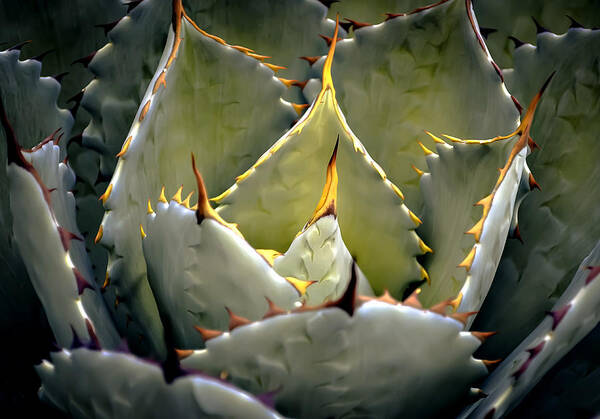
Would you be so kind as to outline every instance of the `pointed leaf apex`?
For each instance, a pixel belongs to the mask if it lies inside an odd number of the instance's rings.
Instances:
[[[326,180],[321,197],[311,218],[303,229],[305,230],[321,218],[330,215],[337,216],[337,209],[336,205],[337,201],[337,194],[338,178],[336,165],[337,159],[337,154],[339,143],[339,134],[334,147],[334,149],[329,161],[326,172]]]
[[[333,37],[329,46],[329,50],[323,67],[322,78],[322,91],[329,89],[334,90],[332,76],[331,72],[332,68],[334,54],[338,38],[339,24],[339,16],[336,16],[336,24],[334,33]]]

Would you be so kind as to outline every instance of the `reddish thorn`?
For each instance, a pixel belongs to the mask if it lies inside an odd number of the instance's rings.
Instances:
[[[81,63],[86,69],[94,57],[96,55],[97,51],[95,51],[93,52],[87,56],[80,58],[76,60],[71,63],[73,65],[77,63]]]
[[[531,190],[533,190],[535,188],[541,191],[541,187],[539,185],[535,180],[532,174],[530,172],[529,177],[529,185]]]
[[[291,84],[295,86],[296,86],[302,89],[304,89],[308,81],[309,80],[307,80],[300,82],[301,81],[296,81]]]
[[[45,51],[38,55],[32,58],[32,59],[40,62],[50,53],[55,51],[57,50],[53,48]]]
[[[555,311],[551,311],[546,313],[551,316],[553,321],[552,330],[555,330],[558,326],[571,307],[571,304],[566,304],[565,306]]]
[[[86,327],[90,336],[90,343],[87,345],[89,349],[96,350],[100,350],[101,348],[100,342],[91,323],[89,319],[85,318]]]
[[[31,40],[27,40],[17,44],[7,49],[9,51],[11,51],[16,50],[21,51],[23,47],[24,46],[32,42]]]
[[[487,39],[487,38],[489,35],[489,34],[497,32],[497,29],[483,27],[479,27],[479,30],[484,39],[488,40]]]
[[[531,358],[533,358],[539,354],[543,349],[545,345],[546,341],[544,340],[542,340],[539,344],[532,348],[526,350],[529,352]]]
[[[68,72],[62,72],[52,77],[58,82],[61,83],[63,78],[70,73]]]
[[[333,38],[331,37],[326,36],[321,34],[319,34],[319,38],[320,36],[326,43],[328,47],[330,47],[333,40]],[[341,41],[343,39],[338,37],[337,40],[337,41]]]
[[[520,232],[519,225],[517,224],[512,234],[512,238],[517,239],[523,244],[524,244],[524,241],[522,237]]]
[[[321,58],[321,56],[301,56],[303,57],[298,57],[308,62],[311,66],[314,65],[315,62]]]
[[[516,98],[512,95],[511,94],[511,98],[519,113],[521,114],[523,110],[523,108],[522,106]]]
[[[406,16],[406,14],[404,13],[385,13],[386,17],[385,21],[387,21],[394,18],[402,16]]]
[[[363,22],[359,22],[355,20],[346,18],[344,19],[348,22],[349,22],[353,29],[356,30],[364,27],[371,26],[371,24],[369,23]]]
[[[87,287],[88,288],[94,291],[94,288],[87,282],[83,276],[79,271],[77,268],[73,267],[72,270],[75,277],[76,282],[78,291],[78,295],[81,295]]]
[[[60,236],[63,247],[65,251],[68,251],[70,247],[70,243],[72,239],[77,239],[75,240],[83,241],[83,239],[73,233],[68,231],[62,227],[60,226],[57,228]]]
[[[492,419],[494,418],[496,409],[494,408],[493,408],[487,412],[484,418],[485,419]]]
[[[128,7],[127,12],[128,14],[144,0],[133,0],[131,1],[122,3]]]
[[[269,308],[265,314],[263,315],[263,319],[279,315],[286,314],[287,312],[279,307],[271,300],[267,297],[264,297],[267,301]]]
[[[251,323],[249,319],[234,314],[228,307],[224,307],[228,313],[229,317],[229,331],[231,331],[238,327],[246,325]]]
[[[541,147],[536,143],[535,143],[531,137],[528,137],[528,145],[532,152],[536,149],[540,149],[541,151]]]
[[[496,369],[502,360],[503,359],[497,359],[495,360],[481,360],[484,364],[488,370],[488,372],[491,372]]]
[[[491,63],[502,82],[503,83],[504,83],[504,79],[503,74],[501,70],[497,64],[493,61],[491,61]]]
[[[200,333],[204,341],[207,341],[222,335],[223,333],[222,331],[202,328],[198,326],[194,326],[194,327],[198,333]]]
[[[600,265],[596,266],[589,266],[585,268],[591,271],[590,272],[587,278],[586,277],[585,285],[587,285],[594,280],[594,278],[600,274]]]
[[[490,337],[498,333],[494,331],[490,332],[477,332],[473,331],[475,332],[471,332],[471,334],[483,343],[484,342]]]
[[[567,15],[566,16],[571,22],[569,28],[583,28],[583,25],[582,25],[573,18],[571,16]]]
[[[73,336],[73,339],[71,344],[70,349],[75,349],[80,348],[84,346],[83,343],[77,334],[77,333],[72,325],[71,328]]]
[[[523,45],[524,45],[524,42],[513,36],[511,36],[507,37],[514,43],[514,48],[517,49]]]
[[[120,22],[120,19],[116,20],[116,21],[103,24],[94,25],[96,26],[94,27],[102,28],[104,29],[104,33],[106,37],[110,31]]]

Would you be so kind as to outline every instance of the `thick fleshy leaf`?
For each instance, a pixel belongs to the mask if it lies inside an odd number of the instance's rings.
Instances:
[[[308,306],[314,306],[339,299],[347,288],[351,278],[350,272],[353,261],[352,256],[344,244],[336,217],[332,214],[320,218],[301,232],[293,241],[284,255],[274,258],[273,267],[281,276],[291,276],[303,281],[311,282],[303,299]],[[359,268],[358,273],[358,291],[360,295],[372,296],[373,292],[367,279]]]
[[[257,419],[281,417],[256,398],[228,384],[213,378],[197,374],[181,377],[172,382],[167,383],[159,366],[151,363],[145,362],[129,354],[104,351],[94,351],[82,348],[71,351],[65,350],[51,354],[51,360],[42,362],[36,369],[42,381],[41,398],[53,404],[73,417],[117,419],[137,417],[154,418],[174,417],[179,418],[197,418],[201,417],[222,418],[240,417]]]
[[[531,417],[538,415],[545,417],[567,417],[575,412],[584,416],[593,417],[600,409],[600,399],[596,390],[600,387],[600,363],[597,355],[600,348],[600,325],[597,325],[590,333],[575,346],[541,378],[540,382],[525,396],[521,402],[512,412],[515,417]]]
[[[505,244],[507,234],[518,235],[517,216],[518,207],[535,183],[525,160],[534,145],[530,138],[531,125],[538,104],[551,79],[547,79],[540,91],[531,102],[522,122],[516,132],[488,140],[464,140],[448,137],[457,144],[451,146],[433,135],[439,155],[423,147],[431,173],[422,174],[421,185],[425,203],[424,218],[425,222],[420,232],[437,252],[424,258],[424,264],[432,276],[431,287],[424,287],[419,297],[427,305],[458,295],[461,311],[478,311],[489,290]],[[476,221],[472,219],[472,214],[467,203],[476,200],[476,205],[482,207],[482,213]],[[493,187],[489,186],[496,172],[495,167],[500,171]],[[462,233],[473,236],[467,240]],[[466,251],[465,244],[472,246]]]
[[[465,416],[472,418],[493,418],[500,417],[509,412],[541,378],[546,372],[597,325],[600,320],[600,274],[600,242],[598,242],[592,252],[582,262],[569,286],[558,300],[552,309],[529,336],[522,342],[488,379],[482,389],[488,396],[474,406],[473,410],[465,412]]]
[[[337,189],[338,185],[337,162],[337,149],[339,145],[336,141],[336,146],[328,164],[325,184],[321,197],[311,218],[297,235],[284,255],[272,253],[273,257],[272,263],[275,270],[281,275],[294,277],[304,282],[307,287],[303,296],[304,303],[309,306],[316,306],[328,301],[334,301],[340,298],[348,287],[351,280],[351,274],[354,261],[343,241],[337,219]],[[361,270],[356,266],[358,294],[372,296],[373,292],[371,287]]]
[[[227,0],[223,1],[205,0],[197,0],[189,3],[190,15],[200,27],[208,32],[223,38],[234,45],[242,45],[253,48],[252,54],[265,55],[266,62],[287,67],[281,72],[281,76],[300,87],[308,79],[310,68],[300,57],[308,57],[319,56],[327,52],[327,44],[318,35],[331,37],[335,26],[333,21],[326,18],[327,8],[315,0],[253,0],[250,6],[247,0]],[[301,91],[296,88],[291,88],[284,96],[295,102],[302,103],[303,97]],[[342,30],[338,36],[344,37],[346,33]]]
[[[479,24],[483,27],[494,30],[488,36],[486,42],[494,59],[502,68],[513,67],[513,51],[524,42],[533,43],[536,39],[536,33],[546,31],[557,33],[565,33],[569,27],[578,27],[582,25],[587,28],[600,27],[600,6],[597,2],[588,0],[558,0],[548,1],[526,0],[507,0],[503,1],[489,0],[474,0],[474,8]]]
[[[44,62],[43,75],[60,77],[63,88],[61,92],[61,104],[68,103],[68,98],[79,92],[91,80],[91,75],[79,60],[93,52],[106,42],[104,31],[99,25],[106,24],[122,16],[127,8],[121,0],[104,0],[100,2],[90,2],[86,0],[54,0],[50,2],[40,2],[34,1],[18,2],[3,0],[0,7],[0,41],[8,46],[27,42],[31,43],[23,48],[28,57],[37,57]],[[54,129],[44,132],[42,136],[32,137],[37,139],[42,138]]]
[[[57,100],[61,86],[52,78],[40,78],[41,68],[40,62],[33,60],[20,61],[20,51],[17,49],[0,52],[0,99],[7,110],[8,117],[19,134],[23,133],[23,146],[30,147],[36,145],[38,141],[59,128],[68,136],[74,120],[69,112],[58,107]],[[34,291],[30,284],[27,272],[12,236],[12,219],[10,211],[8,178],[5,167],[7,159],[6,137],[4,131],[0,129],[0,196],[4,197],[0,201],[0,270],[3,274],[1,291],[2,297],[2,318],[7,320],[2,325],[3,333],[13,333],[17,336],[20,332],[16,332],[7,319],[19,318],[30,329],[39,324],[39,304],[36,300]]]
[[[531,131],[531,137],[542,148],[528,157],[529,165],[542,189],[531,194],[521,205],[519,213],[519,228],[524,244],[514,241],[508,242],[493,285],[475,326],[497,331],[504,337],[483,347],[489,357],[506,356],[542,319],[569,283],[583,255],[589,253],[600,235],[600,210],[597,203],[600,192],[600,143],[596,140],[600,127],[600,79],[598,65],[600,46],[600,31],[573,29],[560,37],[547,33],[538,35],[538,47],[523,46],[515,52],[515,69],[506,72],[507,83],[520,100],[528,100],[534,93],[534,81],[556,70],[555,75],[538,110]]]
[[[512,132],[518,124],[519,113],[503,84],[498,69],[493,66],[474,20],[469,1],[450,0],[411,14],[395,17],[379,25],[361,28],[354,31],[354,38],[340,41],[334,61],[334,78],[340,106],[350,125],[375,160],[384,168],[390,179],[404,191],[409,206],[419,214],[421,209],[421,200],[418,189],[418,177],[411,168],[411,163],[422,170],[426,162],[417,141],[423,139],[423,130],[466,138],[488,138]],[[315,82],[303,89],[305,93],[314,98]],[[320,62],[314,66],[316,72],[320,67]]]
[[[155,205],[156,211],[148,214],[142,242],[148,271],[148,279],[154,295],[165,327],[169,326],[173,332],[174,344],[183,349],[203,347],[203,339],[194,326],[215,330],[228,330],[231,325],[228,310],[249,320],[258,320],[268,311],[267,298],[285,309],[291,309],[299,299],[299,293],[291,284],[273,270],[267,261],[248,244],[235,230],[213,218],[197,217],[197,213],[185,205],[172,200],[168,203],[160,202]]]
[[[372,417],[426,417],[442,413],[446,407],[467,394],[471,385],[487,373],[483,362],[473,358],[472,354],[481,342],[469,333],[461,332],[462,324],[444,316],[406,306],[373,301],[364,304],[355,310],[352,316],[338,307],[280,315],[238,328],[229,333],[209,340],[206,349],[194,352],[182,361],[183,366],[200,369],[217,376],[223,371],[236,384],[254,393],[276,390],[275,403],[281,413],[295,417],[341,417],[357,415]]]
[[[175,191],[179,185],[194,185],[194,176],[188,165],[189,151],[195,151],[199,169],[206,176],[208,193],[214,194],[230,183],[235,175],[250,165],[267,146],[285,130],[297,115],[292,106],[280,98],[285,86],[273,76],[273,71],[256,59],[230,46],[220,39],[197,28],[178,6],[174,20],[176,34],[172,29],[163,56],[119,155],[120,159],[114,175],[102,198],[106,211],[97,239],[110,250],[108,272],[109,284],[106,295],[118,303],[117,316],[120,320],[121,330],[125,330],[128,320],[141,323],[145,337],[156,352],[163,353],[160,323],[156,306],[146,278],[146,265],[143,257],[139,225],[145,223],[147,200],[152,197],[165,185],[167,190]]]
[[[246,172],[238,177],[234,185],[215,200],[221,205],[217,210],[227,220],[235,221],[244,235],[255,248],[274,249],[281,252],[289,246],[293,237],[305,224],[307,214],[311,214],[322,187],[324,169],[338,138],[337,165],[339,179],[337,204],[340,227],[349,251],[354,256],[377,293],[387,288],[393,295],[400,296],[409,282],[422,279],[426,274],[416,260],[416,255],[423,253],[423,244],[414,231],[420,220],[404,205],[401,191],[388,180],[382,169],[372,158],[348,125],[337,103],[330,73],[335,43],[332,42],[324,77],[327,82],[309,109],[298,123],[282,137]]]
[[[98,339],[103,346],[112,347],[118,346],[119,338],[102,299],[96,291],[84,245],[75,241],[81,240],[75,221],[75,200],[69,189],[74,183],[74,174],[65,164],[60,162],[60,148],[50,141],[29,152],[22,153],[5,118],[3,123],[8,140],[9,161],[8,172],[11,211],[13,216],[13,230],[15,241],[24,260],[31,281],[41,301],[58,344],[67,347],[75,340],[86,342]]]
[[[84,131],[82,140],[83,144],[100,152],[101,156],[101,172],[106,175],[112,175],[116,162],[115,155],[119,152],[149,83],[153,77],[151,71],[157,67],[167,38],[172,6],[171,1],[155,0],[144,0],[138,4],[107,33],[109,42],[94,55],[88,67],[95,79],[85,88],[81,106],[93,117]]]
[[[329,8],[328,14],[333,20],[338,13],[351,24],[354,30],[360,29],[362,23],[378,24],[385,20],[388,13],[392,14],[409,13],[415,9],[428,6],[433,2],[430,0],[371,0],[367,2],[360,0],[341,0],[332,3]],[[355,26],[350,19],[359,23]]]

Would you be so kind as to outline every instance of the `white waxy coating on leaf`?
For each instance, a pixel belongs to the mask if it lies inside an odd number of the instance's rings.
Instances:
[[[515,202],[525,164],[526,157],[529,151],[526,145],[514,158],[501,182],[494,191],[490,209],[484,221],[480,241],[474,245],[475,255],[470,268],[469,273],[461,290],[462,299],[457,311],[465,312],[478,311],[486,296],[492,283],[510,228],[514,210]],[[473,322],[471,317],[467,323],[467,327]]]
[[[124,353],[78,349],[71,351],[63,351],[51,354],[51,362],[44,361],[35,368],[42,381],[40,397],[76,418],[113,419],[126,419],[135,417],[154,418],[174,417],[179,418],[227,418],[242,417],[252,419],[275,419],[281,417],[250,395],[232,386],[213,378],[197,374],[178,378],[173,382],[167,383],[159,366]]]
[[[335,93],[332,88],[326,88],[296,125],[282,137],[245,173],[238,177],[237,183],[216,201],[221,205],[216,209],[225,219],[234,220],[246,238],[255,248],[274,249],[281,252],[288,248],[294,236],[305,224],[307,215],[312,213],[322,191],[324,172],[339,134],[339,147],[337,157],[338,184],[337,197],[338,220],[350,253],[354,256],[377,294],[387,289],[399,298],[408,283],[422,278],[422,269],[415,257],[423,252],[419,245],[420,240],[414,231],[416,225],[409,210],[403,203],[399,189],[389,181],[381,168],[370,156],[358,138],[353,134],[335,100]]]
[[[195,29],[187,19],[182,18],[180,35],[182,39],[171,65],[165,70],[174,45],[174,34],[172,30],[156,73],[148,89],[127,137],[131,139],[118,164],[111,181],[112,191],[105,203],[106,213],[102,223],[103,231],[102,243],[110,249],[108,273],[112,283],[105,295],[122,297],[116,311],[121,328],[137,342],[137,332],[126,326],[129,313],[133,323],[138,323],[153,352],[164,355],[162,333],[157,308],[147,281],[139,228],[145,221],[147,199],[157,193],[164,184],[169,191],[175,191],[181,184],[190,185],[195,183],[193,172],[189,166],[189,152],[195,152],[199,169],[205,176],[208,194],[216,194],[232,181],[233,177],[254,161],[262,150],[281,134],[297,116],[291,105],[280,99],[285,86],[273,77],[273,71],[247,55],[226,45]]]
[[[58,344],[64,347],[69,347],[73,340],[72,328],[81,340],[86,341],[90,339],[85,323],[77,305],[79,298],[77,286],[72,268],[65,262],[67,254],[63,248],[54,217],[45,200],[40,186],[32,174],[15,164],[10,164],[7,169],[10,189],[10,204],[13,215],[13,230],[20,253],[26,255],[25,264],[34,288],[44,307],[48,320]]]
[[[159,203],[156,207],[156,213],[148,214],[145,231],[147,235],[143,240],[143,248],[148,270],[148,278],[162,317],[167,317],[178,348],[197,348],[203,346],[203,340],[193,326],[216,330],[228,330],[229,318],[226,307],[235,314],[253,320],[261,318],[268,310],[267,298],[285,309],[291,309],[299,298],[299,294],[293,286],[274,271],[271,267],[249,244],[233,231],[211,218],[206,218],[198,225],[195,212],[171,200],[169,204]]]
[[[426,156],[428,171],[421,176],[420,185],[424,206],[422,217],[423,225],[419,227],[418,233],[434,252],[423,257],[423,264],[431,277],[431,284],[424,284],[418,299],[426,306],[430,306],[446,299],[455,297],[463,286],[468,274],[463,267],[456,266],[468,255],[475,243],[474,237],[465,233],[478,222],[482,215],[481,207],[473,205],[491,192],[498,178],[498,169],[504,165],[511,147],[516,141],[507,139],[488,144],[439,143],[435,145],[435,153]]]
[[[538,34],[537,47],[525,45],[514,52],[515,68],[505,72],[508,86],[519,100],[526,101],[535,95],[537,88],[544,78],[556,71],[538,108],[531,130],[531,137],[540,147],[528,157],[528,163],[541,189],[532,192],[519,208],[519,227],[524,244],[514,240],[508,241],[492,287],[476,323],[482,330],[495,330],[504,337],[481,348],[494,356],[505,356],[533,330],[555,303],[571,280],[583,256],[591,251],[600,236],[600,144],[597,137],[600,130],[600,70],[597,65],[600,58],[600,30],[572,29],[560,36],[549,33]]]
[[[69,250],[65,251],[61,243],[61,248],[65,254],[59,259],[64,263],[68,253],[69,263],[72,263],[92,289],[84,292],[79,296],[85,315],[90,321],[95,330],[102,347],[111,348],[118,346],[120,339],[107,309],[102,298],[98,293],[98,286],[95,281],[86,249],[76,222],[76,213],[75,198],[70,190],[75,184],[75,174],[67,165],[60,161],[60,148],[51,142],[49,142],[31,152],[23,152],[24,158],[33,165],[45,187],[49,189],[52,217],[51,223],[56,223],[56,228],[61,227],[65,232],[72,233],[75,237],[68,240]],[[35,279],[37,295],[53,293],[53,288],[65,287],[70,289],[75,280],[72,272],[67,276],[55,275],[45,271],[42,277],[38,275]],[[49,255],[26,252],[30,259],[25,259],[26,266],[32,263],[47,264],[56,263],[48,261]],[[21,223],[20,210],[15,207],[12,211],[15,216],[12,223]],[[37,222],[28,225],[32,230],[37,231]],[[19,247],[32,245],[22,240]],[[51,307],[50,311],[55,312],[59,307]],[[65,300],[66,304],[70,304],[69,300]],[[49,243],[54,239],[48,238]],[[28,226],[20,226],[20,229]]]
[[[316,0],[252,0],[251,4],[246,0],[215,1],[211,0],[196,0],[189,5],[189,15],[206,31],[226,39],[229,43],[249,47],[256,53],[268,56],[264,61],[287,67],[278,72],[278,76],[303,82],[309,77],[310,65],[298,57],[305,56],[318,56],[327,52],[327,44],[319,35],[331,37],[335,26],[335,14],[332,20],[326,18],[327,8]],[[297,88],[289,88],[284,96],[289,99],[299,103],[302,99],[301,91]],[[341,28],[338,37],[345,37],[345,31]]]
[[[501,417],[515,407],[552,366],[592,330],[600,322],[600,277],[597,273],[588,284],[586,284],[591,272],[587,267],[600,265],[600,242],[598,242],[592,252],[583,260],[569,286],[553,307],[551,313],[557,313],[559,317],[554,318],[553,315],[547,315],[534,330],[503,362],[485,382],[483,390],[488,396],[480,402],[464,412],[465,417],[474,418],[493,417],[485,415],[491,410],[495,409],[493,418]]]
[[[462,326],[459,322],[443,316],[409,307],[372,301],[356,309],[352,317],[338,308],[333,308],[275,316],[250,325],[240,327],[225,335],[209,340],[205,350],[197,351],[182,361],[183,366],[200,369],[215,375],[226,370],[232,382],[254,393],[276,390],[275,399],[278,410],[284,414],[296,417],[342,417],[358,413],[371,417],[406,417],[434,415],[468,392],[471,385],[487,373],[483,363],[474,359],[472,354],[480,344],[479,340],[468,333],[461,332]]]
[[[307,287],[304,300],[308,306],[315,306],[328,301],[334,301],[340,298],[348,286],[351,276],[353,260],[343,241],[337,219],[334,215],[328,215],[320,218],[296,237],[285,254],[275,259],[273,265],[276,272],[283,276],[291,276],[304,281],[318,281]],[[358,267],[358,294],[372,296],[373,292],[366,277]]]
[[[511,132],[518,124],[519,114],[494,67],[488,54],[479,42],[477,33],[470,19],[469,1],[461,0],[449,0],[417,13],[394,18],[380,24],[355,30],[353,39],[342,40],[337,44],[333,65],[334,71],[333,77],[340,106],[353,130],[363,143],[375,161],[381,165],[391,180],[405,192],[407,205],[420,215],[422,204],[418,189],[418,177],[411,169],[411,163],[422,169],[425,165],[423,154],[416,141],[423,139],[423,130],[465,138],[487,138]],[[317,77],[324,59],[312,66]],[[359,21],[359,17],[346,16]],[[458,189],[463,185],[455,185],[453,189]]]

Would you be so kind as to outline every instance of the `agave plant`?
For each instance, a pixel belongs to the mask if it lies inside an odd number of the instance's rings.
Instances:
[[[76,2],[82,27],[103,15],[126,14],[112,23],[101,25],[109,43],[78,61],[94,78],[71,99],[75,104],[70,111],[59,108],[62,75],[40,78],[42,56],[21,61],[21,43],[0,53],[0,86],[7,169],[2,176],[2,243],[7,329],[20,327],[15,317],[24,304],[39,305],[27,287],[31,283],[45,314],[55,346],[36,367],[40,398],[74,417],[437,417],[494,418],[537,411],[574,416],[576,408],[590,415],[600,410],[597,392],[600,382],[593,348],[598,346],[600,231],[600,149],[594,136],[600,120],[600,32],[577,24],[595,25],[597,5],[571,2],[563,8],[537,3],[499,13],[493,0],[443,0],[430,6],[416,1],[331,2],[311,0],[212,1],[140,0],[127,3],[111,2],[93,14],[86,1]],[[565,9],[573,24],[562,36],[542,27],[565,29],[556,14]],[[50,66],[58,69],[74,47],[67,42]],[[64,88],[89,82],[80,69]],[[534,40],[524,27],[523,14],[533,15]],[[478,25],[477,15],[496,31]],[[61,30],[60,12],[52,22]]]

